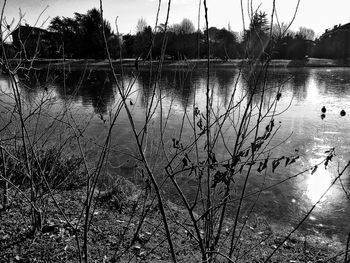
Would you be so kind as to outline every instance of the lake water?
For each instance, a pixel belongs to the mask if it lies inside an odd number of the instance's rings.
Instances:
[[[254,192],[264,189],[253,209],[255,213],[262,214],[279,223],[293,225],[298,223],[332,182],[337,174],[337,168],[341,169],[350,158],[350,68],[308,68],[286,69],[269,70],[268,88],[281,87],[281,97],[277,110],[280,114],[273,117],[279,129],[271,144],[273,156],[289,156],[297,153],[300,157],[296,163],[286,168],[277,168],[275,172],[258,173],[256,169],[250,178],[243,213],[249,211],[257,196]],[[35,79],[22,80],[21,94],[29,110],[33,111],[43,98],[51,100],[38,129],[52,129],[49,119],[62,113],[63,108],[69,110],[70,117],[64,116],[56,128],[63,132],[69,130],[63,123],[76,124],[79,129],[85,129],[84,142],[88,150],[89,157],[92,161],[107,131],[110,118],[109,112],[116,112],[121,101],[111,75],[105,70],[68,70],[65,82],[56,71],[49,72],[45,70]],[[193,135],[187,119],[181,126],[185,111],[191,120],[194,106],[204,112],[205,102],[206,70],[166,70],[162,72],[159,84],[162,88],[162,94],[155,94],[162,97],[162,113],[156,108],[150,123],[149,139],[147,151],[149,157],[158,156],[149,162],[154,169],[161,167],[162,156],[157,151],[159,132],[158,124],[161,117],[167,126],[164,136],[167,146],[172,144],[171,138],[178,138],[181,129],[184,141]],[[342,177],[341,183],[337,182],[321,201],[306,222],[303,229],[318,234],[325,234],[344,240],[350,228],[350,202],[345,192],[350,193],[350,176],[347,170]],[[112,148],[109,165],[110,173],[121,173],[120,165],[125,168],[131,165],[135,147],[126,113],[121,110],[112,133]],[[134,83],[133,72],[127,71],[123,82],[124,90],[130,89],[129,102],[137,129],[142,128],[145,116],[145,109],[152,99],[152,82],[149,71],[142,71]],[[237,85],[237,100],[246,92],[245,84],[237,69],[217,69],[212,71],[210,86],[213,91],[213,109],[219,114],[229,103],[233,87]],[[0,75],[2,121],[9,117],[9,112],[6,106],[11,100],[8,78]],[[278,184],[282,181],[316,165],[328,155],[324,152],[334,147],[336,155],[327,169],[321,164],[315,173],[308,171]],[[190,197],[196,184],[195,178],[183,177],[178,179],[186,194]],[[158,177],[164,183],[167,194],[173,201],[177,202],[176,192],[166,178]],[[219,145],[216,150],[217,157],[221,159],[225,157],[225,148]],[[327,111],[323,120],[321,109],[324,105]],[[128,176],[132,180],[141,180],[136,176]],[[53,132],[51,138],[59,138],[57,133]],[[231,131],[226,131],[225,136],[232,136]],[[237,177],[238,189],[242,178]],[[340,115],[341,110],[347,111],[345,116]],[[270,96],[276,96],[272,91]]]

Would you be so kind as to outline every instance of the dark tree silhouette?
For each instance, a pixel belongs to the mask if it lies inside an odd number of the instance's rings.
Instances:
[[[251,20],[250,25],[248,30],[245,30],[244,34],[243,45],[245,49],[245,57],[250,58],[260,58],[265,56],[265,53],[269,43],[268,28],[269,30],[268,24],[267,13],[259,11],[254,14]]]
[[[215,58],[227,59],[230,58],[237,58],[239,55],[240,46],[236,34],[224,28],[223,29],[219,29],[215,27],[210,27],[208,30],[209,36],[209,40],[211,45],[212,55]],[[205,30],[204,35],[207,34]]]
[[[74,13],[74,18],[65,18],[56,17],[51,20],[49,27],[50,31],[57,33],[57,36],[61,42],[60,56],[64,55],[65,57],[72,58],[105,58],[105,53],[102,31],[102,18],[99,10],[95,8],[87,11],[87,14]],[[106,36],[112,51],[112,55],[116,56],[116,51],[114,47],[116,46],[118,40],[112,31],[109,22],[103,20]]]
[[[133,43],[133,47],[134,53],[136,57],[141,57],[144,59],[148,58],[149,52],[152,45],[152,38],[153,32],[152,34],[152,29],[150,26],[146,26],[143,31],[136,34],[135,39]]]

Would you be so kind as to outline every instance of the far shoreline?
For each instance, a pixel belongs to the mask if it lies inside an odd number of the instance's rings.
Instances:
[[[330,59],[308,58],[303,59],[290,60],[286,59],[274,59],[269,62],[269,68],[298,68],[341,67],[350,67],[350,59]],[[24,60],[20,62],[28,64],[35,68],[44,68],[52,66],[61,66],[65,65],[69,68],[79,68],[84,67],[100,69],[109,68],[110,65],[108,60],[88,59],[36,59],[34,60]],[[206,68],[208,60],[206,59],[189,59],[187,60],[164,60],[162,66],[163,69],[181,68],[187,68],[191,69],[198,68]],[[122,65],[126,68],[148,69],[152,66],[156,71],[159,61],[160,60],[154,60],[152,61],[139,59],[136,63],[136,59],[113,59],[112,61],[113,67],[118,68]],[[227,60],[217,59],[211,59],[210,62],[211,67],[218,68],[238,68],[248,60],[238,59],[231,59]],[[10,63],[19,63],[20,60],[9,60]]]

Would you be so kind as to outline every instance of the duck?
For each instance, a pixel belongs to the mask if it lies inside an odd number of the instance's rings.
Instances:
[[[326,113],[326,109],[324,105],[321,109],[322,113]]]

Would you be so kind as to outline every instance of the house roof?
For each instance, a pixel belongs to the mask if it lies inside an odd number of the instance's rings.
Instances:
[[[29,26],[25,25],[26,26],[21,25],[16,28],[16,29],[11,32],[11,35],[18,35],[18,32],[25,32],[44,33],[46,34],[50,32],[46,30],[41,28]]]
[[[345,30],[343,29],[350,30],[350,23],[348,23],[346,24],[341,26],[337,29],[342,29]]]
[[[329,30],[325,30],[327,31],[320,37],[322,39],[326,37],[331,37],[334,35],[332,34],[348,32],[350,33],[350,23],[346,23],[348,24],[341,25],[337,26],[339,25],[334,26],[334,28]]]

